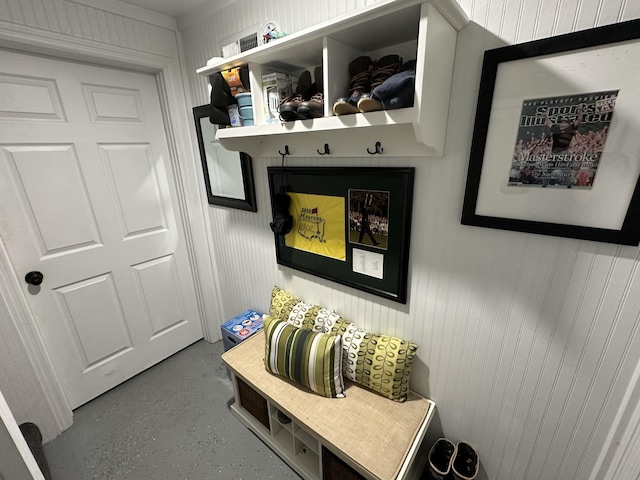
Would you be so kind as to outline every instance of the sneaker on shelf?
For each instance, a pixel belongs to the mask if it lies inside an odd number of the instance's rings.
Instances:
[[[369,112],[383,110],[382,103],[374,97],[372,93],[364,93],[358,101],[357,106],[357,110],[364,113]]]
[[[333,113],[336,115],[344,115],[348,114],[359,113],[357,106],[350,103],[350,97],[340,97],[334,102],[333,109]]]

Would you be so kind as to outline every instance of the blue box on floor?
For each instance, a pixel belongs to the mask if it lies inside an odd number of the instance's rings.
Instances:
[[[248,310],[229,320],[221,326],[221,331],[224,349],[227,351],[263,328],[263,314],[253,310]]]

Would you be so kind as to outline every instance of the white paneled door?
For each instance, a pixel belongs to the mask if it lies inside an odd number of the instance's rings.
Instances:
[[[185,242],[156,81],[152,75],[0,50],[0,233],[48,351],[73,409],[203,337]],[[42,272],[41,285],[28,284],[25,278],[29,272]],[[28,279],[37,284],[37,274]]]

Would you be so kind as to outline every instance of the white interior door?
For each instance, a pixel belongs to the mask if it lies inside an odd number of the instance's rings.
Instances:
[[[202,337],[191,270],[187,253],[155,77],[151,75],[0,50],[0,232],[20,281],[31,270],[43,273],[40,287],[23,283],[26,298],[73,409]]]

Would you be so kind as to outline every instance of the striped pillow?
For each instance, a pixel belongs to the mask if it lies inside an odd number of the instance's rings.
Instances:
[[[300,329],[284,321],[274,317],[268,317],[264,320],[265,342],[265,366],[268,372],[284,376],[295,382],[300,384],[325,397],[338,398],[345,397],[342,373],[342,357],[341,336],[316,333],[308,329]]]

